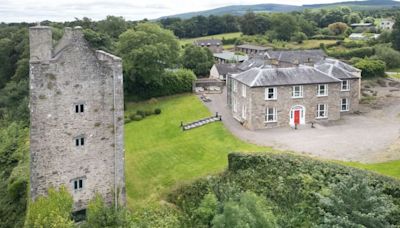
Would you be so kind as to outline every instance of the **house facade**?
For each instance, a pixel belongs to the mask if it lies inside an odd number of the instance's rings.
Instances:
[[[227,75],[232,73],[236,72],[235,64],[231,64],[227,63],[228,64],[214,64],[211,69],[210,72],[210,78],[212,79],[216,79],[225,81],[227,77]]]
[[[227,84],[228,106],[230,107],[233,117],[247,128],[252,130],[279,127],[300,125],[338,120],[347,113],[357,112],[360,93],[360,82],[361,72],[357,69],[334,59],[324,59],[313,66],[301,65],[294,65],[290,67],[283,67],[267,65],[260,68],[253,68],[243,72],[229,76],[227,80]]]
[[[392,30],[395,23],[395,21],[394,20],[389,18],[390,19],[382,19],[379,25],[379,28],[383,30]]]
[[[49,188],[65,186],[72,196],[74,203],[73,207],[74,211],[84,211],[89,202],[96,194],[100,194],[108,205],[118,202],[124,205],[125,201],[124,150],[123,132],[124,126],[123,88],[122,62],[120,58],[99,50],[92,50],[85,39],[81,28],[66,28],[63,36],[57,45],[53,46],[53,42],[51,28],[46,26],[36,26],[29,29],[30,48],[30,191],[30,195],[33,200],[42,195],[46,195]]]

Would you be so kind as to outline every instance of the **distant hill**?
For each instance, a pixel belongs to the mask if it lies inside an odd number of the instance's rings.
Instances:
[[[356,1],[344,2],[325,4],[318,4],[298,6],[294,5],[276,4],[268,4],[246,5],[234,5],[217,8],[209,10],[179,14],[167,16],[162,18],[171,17],[178,17],[183,19],[187,19],[196,16],[203,15],[201,16],[218,15],[230,14],[233,15],[242,15],[249,11],[258,12],[256,13],[265,12],[282,12],[301,11],[308,8],[314,9],[319,8],[331,8],[343,6],[347,6],[355,10],[373,9],[382,8],[389,8],[400,7],[400,2],[391,0],[368,0],[364,1]]]

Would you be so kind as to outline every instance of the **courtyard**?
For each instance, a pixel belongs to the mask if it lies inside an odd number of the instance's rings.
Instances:
[[[303,125],[296,130],[289,127],[251,131],[246,129],[237,121],[233,118],[226,104],[226,93],[220,94],[213,94],[207,95],[212,101],[205,104],[212,113],[217,112],[222,115],[224,125],[237,137],[248,142],[263,146],[270,146],[276,149],[289,150],[298,153],[305,154],[322,158],[345,161],[355,161],[367,163],[371,163],[382,162],[400,159],[400,83],[384,79],[377,81],[363,81],[362,88],[363,97],[360,106],[360,113],[345,115],[341,120],[322,125],[316,123],[315,128],[311,128],[311,125]]]

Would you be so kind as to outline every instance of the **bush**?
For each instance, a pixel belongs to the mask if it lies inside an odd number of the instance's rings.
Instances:
[[[96,195],[94,199],[90,201],[87,210],[87,214],[86,221],[83,225],[83,227],[93,228],[108,227],[132,227],[133,223],[129,211],[124,208],[120,206],[116,209],[113,207],[108,207],[105,203],[103,199],[100,195]]]
[[[344,36],[340,36],[328,35],[316,35],[311,37],[308,39],[321,40],[344,40],[345,38]]]
[[[144,99],[171,95],[188,92],[191,92],[192,90],[193,81],[196,80],[196,76],[194,74],[191,70],[183,69],[176,70],[170,70],[166,71],[161,79],[161,81],[157,83],[153,82],[148,84],[144,83],[136,83],[131,91],[135,91],[137,95]]]
[[[368,78],[377,77],[381,77],[385,76],[385,69],[386,67],[385,62],[381,61],[382,60],[363,59],[364,60],[360,60],[357,64],[356,62],[355,67],[361,70],[362,70],[362,77]]]
[[[154,111],[150,110],[146,110],[145,113],[146,116],[149,116],[154,114]]]
[[[396,68],[400,66],[400,52],[397,51],[390,47],[386,45],[376,45],[375,48],[375,54],[376,58],[385,62],[387,67],[390,68]]]
[[[70,217],[73,205],[73,198],[64,187],[57,191],[53,189],[49,189],[48,196],[46,197],[42,196],[37,198],[34,202],[31,202],[29,206],[25,224],[25,228],[44,227],[63,227],[65,228],[70,227],[74,227],[74,224]]]
[[[352,192],[335,195],[344,199],[335,211],[339,211],[340,207],[345,207],[347,214],[353,207],[357,210],[364,208],[361,215],[370,211],[373,212],[376,219],[381,221],[385,220],[390,225],[385,227],[400,226],[399,205],[400,207],[399,180],[380,175],[370,172],[341,165],[288,154],[230,154],[228,158],[228,169],[222,174],[201,179],[187,186],[183,186],[170,194],[167,199],[177,205],[182,212],[183,221],[186,221],[187,227],[204,227],[204,222],[208,221],[215,207],[215,200],[209,195],[213,193],[218,201],[217,214],[212,220],[235,221],[235,217],[241,217],[241,213],[246,214],[246,208],[258,208],[254,206],[248,207],[240,203],[243,192],[254,192],[259,199],[254,201],[266,201],[272,209],[277,225],[272,227],[318,227],[325,217],[322,210],[327,210],[323,204],[320,196],[331,198],[331,193],[335,192],[335,186],[348,180],[354,180],[354,184],[344,185],[351,186],[347,190],[355,186],[366,186],[373,190],[372,194],[361,194],[350,200],[344,200],[352,194],[357,194],[357,187]],[[357,221],[357,217],[346,217],[352,223],[361,225],[369,221]],[[259,212],[247,214],[246,219]],[[393,203],[397,209],[392,211]],[[384,205],[388,205],[388,209],[383,209]],[[200,225],[194,221],[203,221]],[[265,212],[271,209],[259,210]],[[261,218],[264,216],[255,216]]]
[[[374,48],[370,47],[365,47],[361,48],[357,48],[348,50],[341,50],[337,51],[333,50],[328,51],[328,54],[333,57],[338,58],[350,59],[354,57],[356,57],[363,58],[372,56],[375,52]]]
[[[161,109],[160,108],[156,108],[154,111],[155,114],[157,115],[161,114]]]
[[[136,113],[136,115],[139,115],[143,117],[143,118],[147,116],[146,115],[145,111],[141,110],[137,110]]]
[[[144,117],[142,115],[134,114],[136,115],[132,115],[131,118],[132,121],[139,121],[143,119]]]
[[[302,32],[296,32],[291,39],[292,42],[297,42],[299,44],[303,43],[304,40],[307,40],[307,36]]]

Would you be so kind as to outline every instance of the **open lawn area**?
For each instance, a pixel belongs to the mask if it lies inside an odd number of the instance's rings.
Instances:
[[[128,204],[130,208],[142,207],[159,201],[163,194],[173,186],[178,183],[192,180],[209,174],[213,174],[224,170],[227,165],[227,156],[228,152],[245,151],[272,151],[271,148],[260,147],[243,142],[234,137],[219,121],[199,128],[184,132],[179,127],[181,121],[188,122],[197,120],[211,115],[204,105],[193,95],[181,95],[160,99],[156,104],[142,103],[132,103],[127,105],[127,114],[134,112],[139,109],[144,110],[160,107],[163,112],[159,115],[153,115],[137,122],[132,122],[125,125],[126,171],[126,181]]]
[[[187,182],[210,174],[214,174],[223,171],[227,165],[227,154],[231,152],[275,152],[270,148],[253,145],[239,140],[228,131],[221,122],[212,123],[199,128],[183,132],[180,127],[181,120],[186,123],[212,115],[196,96],[191,94],[185,94],[160,99],[152,102],[127,103],[126,116],[139,110],[153,110],[160,107],[163,112],[159,115],[152,115],[140,121],[131,122],[125,125],[126,171],[126,181],[128,205],[132,209],[156,205],[163,197],[169,191],[177,184]],[[341,162],[339,163],[373,171],[387,175],[400,178],[400,161],[396,161],[379,164],[368,164]]]
[[[275,48],[294,49],[315,49],[319,48],[321,43],[323,43],[326,45],[328,45],[336,43],[336,40],[306,40],[301,44],[300,44],[292,42],[285,43],[285,46],[276,46],[275,44]]]
[[[192,43],[196,40],[201,39],[221,39],[222,41],[222,38],[227,39],[235,38],[240,37],[242,33],[241,32],[238,32],[234,33],[227,33],[214,35],[201,37],[185,39],[180,39],[181,46],[187,44]],[[224,48],[228,48],[232,46],[226,47],[224,45]]]

